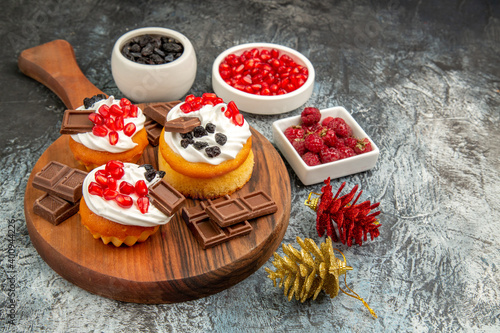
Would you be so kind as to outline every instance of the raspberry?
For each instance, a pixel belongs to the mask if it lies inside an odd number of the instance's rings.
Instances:
[[[345,138],[351,136],[352,134],[352,130],[350,126],[341,118],[337,117],[328,123],[328,127],[329,127],[334,130],[337,136]]]
[[[340,138],[338,137],[337,136],[336,141],[334,145],[334,149],[335,148],[339,149],[345,147],[343,146],[347,146],[345,144],[345,140],[344,138]]]
[[[305,141],[301,139],[297,139],[293,141],[292,140],[292,145],[301,157],[307,150],[305,145]]]
[[[338,151],[340,155],[341,159],[347,158],[350,157],[355,156],[356,154],[352,148],[345,146],[340,148],[339,147]]]
[[[352,137],[347,137],[349,138],[345,138],[344,141],[345,146],[352,148],[354,151],[356,144],[357,146],[358,141],[357,139]]]
[[[309,166],[313,166],[321,164],[318,154],[311,152],[306,152],[303,156],[302,154],[302,158],[307,165]]]
[[[324,126],[328,126],[328,123],[334,119],[334,118],[330,116],[331,117],[327,117],[320,123]]]
[[[365,138],[357,141],[357,143],[354,148],[354,151],[358,154],[360,154],[368,152],[373,150],[371,143],[368,139],[369,138]]]
[[[302,127],[304,131],[306,136],[307,135],[313,133],[317,133],[321,131],[323,127],[318,123],[308,126],[302,126]]]
[[[318,153],[323,149],[324,145],[323,141],[318,134],[313,133],[313,134],[308,135],[305,139],[305,147],[310,151],[316,153]]]
[[[334,147],[336,142],[337,142],[337,138],[334,131],[331,129],[327,129],[321,137],[322,137],[323,141],[326,145],[330,147]]]
[[[340,158],[340,154],[337,149],[333,148],[329,148],[322,150],[319,155],[322,163],[327,163],[339,160]]]
[[[286,129],[285,128],[284,134],[287,139],[291,142],[296,139],[300,139],[304,137],[305,133],[304,129],[303,129],[299,126],[291,126]]]
[[[306,126],[309,126],[318,123],[321,117],[321,113],[320,113],[319,109],[312,107],[307,107],[302,111],[301,116],[302,124]]]

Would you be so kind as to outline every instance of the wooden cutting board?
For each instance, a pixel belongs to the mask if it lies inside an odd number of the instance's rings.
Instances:
[[[290,218],[291,193],[289,176],[281,157],[268,140],[252,127],[255,162],[252,179],[236,194],[245,194],[261,189],[267,192],[277,204],[278,212],[250,221],[253,230],[249,235],[240,237],[215,247],[203,250],[191,233],[178,213],[165,225],[145,242],[130,247],[124,246],[117,248],[110,244],[104,245],[101,240],[97,240],[81,225],[78,213],[56,227],[33,212],[33,202],[44,193],[32,187],[32,181],[35,174],[50,161],[55,160],[73,167],[81,168],[74,159],[68,145],[68,136],[61,136],[42,154],[33,169],[27,184],[24,201],[26,222],[31,241],[40,255],[53,270],[67,280],[90,292],[121,301],[143,303],[172,303],[196,299],[217,293],[236,284],[255,272],[266,262],[281,243]],[[71,44],[62,40],[58,40],[23,51],[17,62],[22,72],[44,84],[60,97],[68,108],[78,108],[83,99],[102,92],[88,81],[78,67]],[[149,163],[157,167],[157,149],[148,145],[139,163]],[[187,199],[187,206],[195,206],[198,201]]]

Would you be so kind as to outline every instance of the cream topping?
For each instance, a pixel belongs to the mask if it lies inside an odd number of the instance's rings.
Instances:
[[[83,197],[89,209],[96,214],[107,219],[120,224],[127,225],[147,227],[151,227],[168,223],[171,218],[163,213],[150,203],[147,213],[143,214],[139,209],[137,205],[138,196],[134,193],[130,195],[135,203],[129,208],[123,208],[119,206],[115,200],[107,200],[97,195],[93,195],[88,192],[88,187],[91,182],[95,180],[95,173],[99,170],[105,169],[105,165],[92,170],[86,177],[83,184]],[[135,164],[129,163],[124,163],[124,169],[125,173],[123,177],[117,181],[118,187],[122,181],[126,181],[133,185],[139,180],[144,180],[148,188],[162,179],[158,175],[150,182],[147,181],[144,174],[146,169]]]
[[[169,132],[165,131],[164,138],[166,142],[172,150],[183,157],[186,161],[193,162],[201,162],[216,165],[228,160],[234,159],[240,151],[251,135],[250,129],[247,121],[245,120],[242,126],[235,125],[231,120],[224,115],[224,111],[227,110],[227,104],[221,103],[214,106],[206,105],[199,110],[188,113],[184,113],[179,107],[184,103],[180,103],[173,108],[167,115],[167,121],[181,117],[198,117],[201,122],[201,126],[205,127],[209,123],[216,125],[215,132],[199,138],[192,138],[196,141],[208,142],[209,146],[217,146],[221,149],[221,154],[215,157],[210,157],[205,153],[205,149],[197,150],[192,144],[185,148],[181,146],[182,137],[180,133]],[[227,136],[227,142],[221,146],[215,141],[215,133],[221,133]]]
[[[132,139],[133,135],[143,128],[146,118],[141,109],[139,107],[138,110],[137,117],[124,118],[124,126],[130,123],[134,123],[136,127],[136,130],[132,136],[128,136],[124,134],[123,130],[117,131],[119,136],[118,142],[114,145],[110,144],[108,135],[103,137],[97,136],[91,132],[75,134],[71,136],[75,141],[91,149],[99,151],[104,151],[112,153],[120,153],[134,148],[137,144]],[[97,111],[101,105],[107,105],[108,107],[114,104],[119,105],[119,100],[115,100],[111,95],[108,99],[104,99],[97,102],[88,109]],[[78,108],[83,110],[83,107]]]

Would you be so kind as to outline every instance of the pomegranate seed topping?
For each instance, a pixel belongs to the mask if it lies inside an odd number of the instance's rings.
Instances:
[[[117,188],[117,183],[116,179],[111,176],[108,176],[107,179],[107,185],[109,189],[116,190]]]
[[[186,102],[180,106],[181,111],[185,113],[189,113],[189,112],[193,111],[189,102]]]
[[[134,123],[128,123],[124,128],[124,134],[130,137],[135,133],[136,129],[136,127]]]
[[[104,123],[104,119],[100,114],[96,113],[91,113],[93,114],[89,114],[89,119],[96,125],[103,125]]]
[[[134,193],[135,189],[133,185],[125,181],[122,181],[119,186],[119,191],[120,193],[128,195]]]
[[[137,199],[137,205],[142,214],[146,214],[148,212],[149,204],[149,198],[147,197],[141,197]]]
[[[123,116],[117,116],[115,119],[114,126],[117,131],[123,130],[124,126],[124,120]]]
[[[185,99],[185,102],[190,103],[194,100],[195,96],[192,94],[188,95],[187,95]]]
[[[108,131],[104,126],[100,125],[95,125],[92,129],[92,133],[97,136],[101,137],[105,137],[107,135]]]
[[[120,101],[120,105],[122,108],[127,105],[131,105],[131,102],[126,98],[122,98]]]
[[[140,180],[136,182],[135,186],[135,190],[138,196],[142,197],[147,195],[148,193],[148,188],[144,180]]]
[[[110,114],[109,109],[110,108],[106,105],[101,105],[98,110],[99,114],[101,114],[103,118],[108,118]]]
[[[108,175],[108,172],[106,170],[100,169],[101,170],[97,170],[95,174],[97,177],[97,175],[101,175],[105,177],[109,176]]]
[[[117,196],[119,194],[116,190],[108,189],[110,188],[103,190],[103,196],[105,200],[114,200]]]
[[[232,115],[238,114],[239,112],[239,110],[234,102],[235,101],[230,101],[228,104],[228,108],[231,112]]]
[[[234,115],[233,119],[234,123],[238,126],[243,126],[244,122],[244,118],[242,114],[241,113],[237,113],[239,114]]]
[[[109,143],[112,145],[116,145],[117,141],[118,143],[119,138],[119,134],[115,131],[111,131],[109,134]]]
[[[133,205],[133,201],[131,197],[127,195],[122,194],[118,194],[115,198],[115,200],[120,207],[125,208],[129,208]]]
[[[114,104],[110,107],[109,111],[110,110],[111,115],[115,116],[119,116],[123,115],[123,111],[119,105]]]
[[[123,118],[128,118],[128,117],[130,113],[131,106],[130,105],[126,105],[122,107],[123,113]]]
[[[88,192],[93,195],[103,196],[103,190],[101,186],[96,182],[91,182],[88,187]]]
[[[115,120],[113,118],[109,117],[110,118],[106,118],[105,123],[106,126],[111,130],[115,130]]]
[[[116,168],[109,171],[111,177],[112,177],[118,180],[122,178],[124,174],[125,173],[123,168],[119,167],[120,168]]]
[[[112,170],[118,168],[123,168],[124,166],[123,162],[115,160],[111,160],[106,163],[105,169],[108,173]]]
[[[224,114],[227,118],[231,118],[232,115],[230,111],[228,110],[224,112]]]
[[[205,93],[202,95],[202,99],[207,100],[215,100],[217,97],[215,93]]]
[[[129,117],[135,117],[133,118],[137,117],[138,113],[138,107],[136,105],[132,104],[130,106]]]
[[[221,98],[216,98],[214,102],[215,104],[216,105],[222,103],[223,103],[223,99]]]
[[[98,184],[103,188],[109,187],[108,186],[108,181],[107,177],[96,173],[95,175],[95,179]]]

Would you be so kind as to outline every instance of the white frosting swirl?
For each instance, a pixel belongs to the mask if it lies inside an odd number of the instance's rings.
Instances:
[[[108,136],[101,137],[95,135],[91,132],[82,133],[76,134],[71,136],[75,141],[91,149],[99,151],[104,151],[114,153],[120,153],[134,148],[137,144],[132,139],[133,135],[143,128],[146,118],[141,109],[139,107],[138,110],[137,117],[124,118],[124,126],[130,123],[134,123],[136,127],[136,130],[132,136],[128,136],[124,134],[123,130],[117,131],[119,137],[118,142],[114,145],[110,144]],[[98,110],[100,106],[105,104],[109,107],[114,104],[119,105],[119,100],[115,100],[111,95],[108,99],[100,100],[88,109],[91,110]],[[81,107],[77,109],[84,109]]]
[[[198,117],[201,122],[201,126],[205,127],[208,122],[216,125],[215,132],[199,138],[194,138],[195,141],[200,141],[207,142],[211,146],[217,146],[221,149],[221,154],[215,157],[210,157],[205,153],[205,149],[197,150],[192,144],[185,148],[181,146],[182,137],[180,133],[169,132],[165,131],[164,138],[166,142],[172,150],[183,157],[186,161],[193,162],[203,162],[213,165],[217,165],[228,160],[234,159],[240,151],[251,135],[250,129],[247,121],[245,120],[242,126],[235,125],[230,119],[225,116],[223,110],[227,110],[227,104],[221,103],[214,106],[206,105],[199,110],[188,113],[184,113],[179,107],[184,103],[180,103],[173,108],[167,115],[167,121],[181,117]],[[215,141],[215,133],[221,133],[227,136],[227,142],[221,146]]]
[[[148,211],[144,214],[137,208],[137,200],[138,196],[134,193],[130,195],[135,203],[129,208],[123,208],[119,206],[115,200],[107,200],[97,195],[93,195],[88,192],[88,187],[91,182],[95,180],[95,173],[99,170],[106,169],[104,164],[88,173],[83,184],[83,197],[89,209],[96,214],[107,219],[120,224],[127,225],[147,227],[152,227],[158,225],[163,225],[169,222],[171,217],[167,216],[159,210],[152,204],[149,205]],[[118,187],[122,181],[126,181],[133,185],[139,180],[144,180],[148,188],[162,179],[158,175],[149,183],[144,176],[146,169],[135,164],[129,163],[124,163],[124,169],[125,173],[123,177],[117,181]]]

